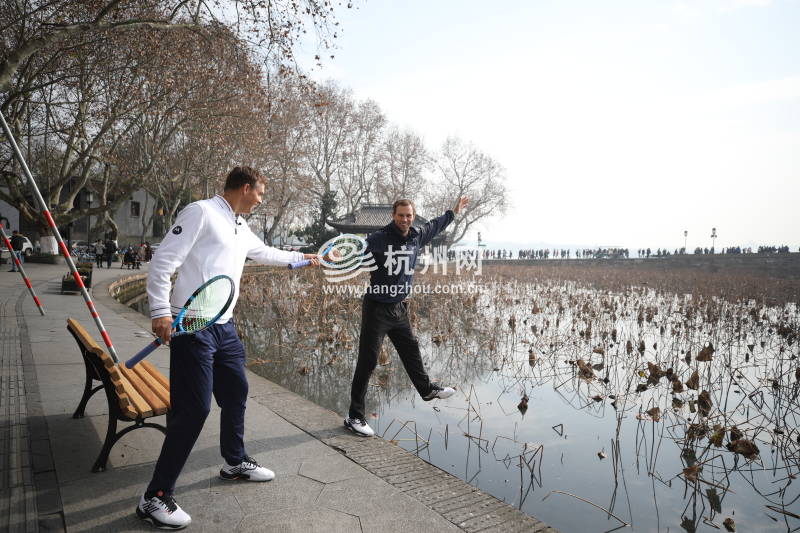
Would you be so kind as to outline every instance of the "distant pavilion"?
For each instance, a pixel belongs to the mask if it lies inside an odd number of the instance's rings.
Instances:
[[[365,236],[382,228],[392,221],[392,204],[364,204],[354,211],[338,219],[332,220],[328,220],[326,223],[341,233],[348,233]],[[419,229],[429,221],[425,218],[417,213],[413,225]],[[445,235],[444,232],[433,239],[431,245],[435,247],[444,245],[445,239]]]

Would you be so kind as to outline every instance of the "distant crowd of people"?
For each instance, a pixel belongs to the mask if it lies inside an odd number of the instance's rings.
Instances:
[[[759,246],[755,253],[762,254],[773,254],[790,253],[790,247],[785,245],[783,246]],[[744,248],[738,247],[730,247],[728,248],[724,248],[722,253],[729,254],[750,254],[754,253],[751,247]]]
[[[563,259],[569,259],[573,257],[577,259],[617,259],[630,257],[630,250],[626,248],[571,249],[522,249],[516,252],[510,249],[452,250],[448,251],[448,260],[454,260],[458,257],[479,257],[483,260],[501,260],[518,259],[522,260]],[[636,258],[656,258],[687,254],[686,249],[682,247],[673,250],[658,248],[654,250],[650,248],[644,248],[636,250]],[[758,246],[756,254],[771,254],[790,253],[790,248],[786,246]],[[754,254],[752,247],[729,247],[722,249],[721,254]],[[696,255],[708,255],[717,253],[713,247],[709,248],[696,247],[693,252]]]
[[[84,253],[94,256],[95,263],[98,268],[102,268],[104,262],[107,268],[111,268],[113,262],[118,256],[121,260],[120,268],[136,269],[140,269],[142,262],[148,262],[152,259],[153,249],[150,243],[146,241],[138,245],[131,244],[125,246],[119,247],[116,240],[108,238],[104,240],[99,239],[92,243]]]

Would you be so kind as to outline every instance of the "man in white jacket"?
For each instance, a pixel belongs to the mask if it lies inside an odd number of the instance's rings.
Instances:
[[[224,480],[268,481],[274,478],[273,472],[261,466],[246,454],[244,443],[244,417],[248,386],[245,370],[245,351],[232,322],[232,312],[239,294],[239,284],[246,257],[263,264],[280,265],[307,259],[318,265],[318,256],[280,250],[267,246],[254,234],[239,215],[249,213],[261,203],[266,181],[251,167],[236,167],[227,176],[223,194],[187,205],[180,213],[151,261],[147,283],[153,331],[166,343],[170,340],[173,318],[196,288],[213,276],[225,274],[235,281],[234,299],[227,312],[212,327],[193,335],[177,336],[170,344],[170,368],[171,408],[166,435],[153,477],[136,509],[137,516],[162,529],[182,529],[191,522],[190,516],[179,507],[172,495],[178,477],[197,439],[210,409],[212,392],[221,410],[220,447],[224,462],[219,475]],[[177,269],[178,275],[170,298],[171,277]]]

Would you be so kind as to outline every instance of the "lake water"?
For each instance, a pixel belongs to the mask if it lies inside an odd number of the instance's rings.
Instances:
[[[800,490],[795,478],[800,470],[798,312],[794,305],[772,308],[622,286],[617,290],[597,290],[572,282],[525,279],[524,268],[511,275],[484,273],[482,294],[422,294],[411,299],[412,316],[430,376],[459,390],[449,399],[426,403],[417,396],[388,339],[384,360],[374,373],[368,396],[368,422],[381,436],[562,531],[609,531],[628,523],[636,531],[724,531],[723,521],[732,518],[738,531],[791,531],[800,527]],[[360,303],[358,298],[324,294],[322,275],[310,271],[300,274],[261,274],[245,278],[236,323],[247,344],[250,369],[325,407],[346,415],[357,350]],[[753,443],[759,452],[743,455],[727,448]],[[417,283],[439,283],[440,278],[417,276]],[[527,396],[527,409],[519,409],[522,398]]]

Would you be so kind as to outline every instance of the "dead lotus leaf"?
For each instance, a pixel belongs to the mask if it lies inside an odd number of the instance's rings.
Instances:
[[[686,386],[690,389],[694,390],[698,390],[699,386],[699,375],[697,370],[695,370],[689,380],[685,382]]]
[[[676,380],[672,381],[672,385],[673,393],[677,394],[681,393],[685,390],[683,384],[679,379],[674,379]]]
[[[709,391],[702,391],[698,397],[698,408],[703,417],[708,417],[708,416],[713,405],[710,395]]]
[[[519,411],[524,415],[528,408],[528,404],[529,398],[525,393],[522,397],[522,398],[517,407],[518,407]]]
[[[661,411],[659,407],[655,407],[647,411],[647,413],[651,418],[654,422],[659,422],[661,417]]]
[[[698,475],[702,468],[701,468],[700,464],[696,464],[683,469],[683,475],[687,481],[696,482],[698,481]]]
[[[717,423],[713,428],[713,432],[709,438],[709,442],[715,446],[720,447],[722,446],[723,440],[725,433],[725,428]]]
[[[734,521],[732,518],[728,517],[723,521],[723,525],[728,532],[735,532],[736,530],[736,526]]]
[[[629,355],[631,354],[633,350],[633,346],[631,341],[629,339],[626,343],[626,354]]]
[[[729,443],[727,447],[730,451],[740,454],[750,460],[755,459],[759,454],[759,449],[753,442],[745,439],[739,439]]]
[[[649,374],[650,372],[650,377],[658,381],[665,373],[660,367],[660,366],[651,362],[647,363]]]
[[[690,423],[687,432],[687,437],[690,439],[698,439],[703,438],[707,434],[708,430],[707,425],[700,423]]]
[[[593,370],[590,365],[589,365],[581,359],[577,359],[576,363],[579,369],[579,375],[581,378],[589,380],[594,378],[595,374]]]
[[[714,353],[714,349],[713,344],[710,343],[702,349],[699,353],[696,358],[697,361],[708,362],[712,360],[712,354]]]
[[[730,436],[729,434],[730,441],[735,441],[743,438],[743,433],[736,427],[738,426],[734,426],[730,428]]]

